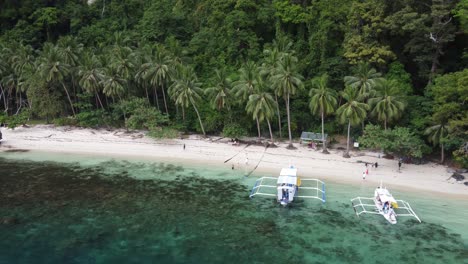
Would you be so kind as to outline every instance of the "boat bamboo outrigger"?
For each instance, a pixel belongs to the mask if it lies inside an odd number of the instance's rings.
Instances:
[[[296,198],[316,199],[326,202],[325,188],[325,184],[321,181],[317,179],[302,179],[297,176],[297,168],[290,166],[290,167],[282,169],[278,178],[274,177],[263,177],[258,179],[253,187],[249,196],[251,198],[257,195],[264,196],[270,196],[277,197],[277,201],[282,205],[285,206],[291,203]],[[274,185],[274,181],[276,181],[276,185]]]
[[[420,223],[421,221],[414,211],[411,207],[409,203],[403,200],[396,200],[390,193],[386,188],[382,188],[382,186],[375,188],[374,197],[370,198],[362,197],[358,197],[351,199],[352,205],[355,212],[358,217],[364,213],[374,214],[378,214],[383,215],[386,220],[392,224],[397,224],[397,216],[407,216],[416,218]]]

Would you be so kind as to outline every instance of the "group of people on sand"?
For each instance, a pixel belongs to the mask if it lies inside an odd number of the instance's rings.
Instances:
[[[362,175],[363,179],[367,178],[365,177],[368,176],[369,172],[369,168],[368,167],[369,163],[365,162],[365,170],[364,170]],[[372,168],[376,168],[377,170],[378,166],[378,162],[374,162],[376,163],[371,163]]]

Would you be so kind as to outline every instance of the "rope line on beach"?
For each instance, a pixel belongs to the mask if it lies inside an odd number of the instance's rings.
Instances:
[[[230,158],[224,161],[224,163],[226,163],[235,157],[248,147],[251,145],[249,144],[248,143],[245,147],[233,156]]]
[[[258,167],[260,163],[261,163],[265,153],[266,153],[267,148],[268,150],[269,145],[267,145],[266,147],[265,145],[264,153],[263,151],[262,155],[259,160],[257,164],[253,169],[253,170],[249,172],[249,173],[245,175],[245,177],[249,177]]]

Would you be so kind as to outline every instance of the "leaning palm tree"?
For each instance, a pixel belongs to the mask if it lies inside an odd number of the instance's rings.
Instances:
[[[327,87],[328,77],[327,73],[317,78],[312,81],[312,87],[309,93],[309,95],[311,98],[309,106],[312,112],[321,116],[322,124],[322,131],[323,153],[328,153],[326,145],[326,141],[324,131],[324,120],[325,116],[334,112],[337,106],[337,100],[335,91]]]
[[[350,131],[351,125],[357,125],[366,118],[369,107],[367,104],[360,102],[362,98],[359,93],[357,89],[352,87],[348,87],[342,92],[342,96],[347,102],[343,105],[338,108],[337,113],[338,121],[343,124],[348,123],[347,142],[347,148],[346,152],[343,156],[349,159]]]
[[[67,96],[74,117],[76,115],[70,95],[70,94],[64,82],[66,78],[70,73],[70,65],[63,62],[59,54],[57,47],[50,43],[46,43],[41,51],[39,59],[40,63],[38,67],[39,72],[43,79],[49,83],[59,83],[63,88]]]
[[[425,130],[425,135],[428,135],[429,139],[429,141],[433,143],[434,146],[439,145],[441,150],[441,158],[440,162],[443,163],[445,158],[444,147],[444,141],[447,137],[449,130],[448,125],[447,127],[447,122],[443,121],[442,122],[438,122],[439,124],[434,125],[430,127]]]
[[[359,89],[360,96],[366,97],[370,94],[376,83],[374,82],[380,78],[381,74],[377,72],[374,68],[372,68],[366,63],[360,63],[357,68],[353,76],[345,76],[344,81],[346,85]]]
[[[253,119],[258,120],[260,123],[266,120],[268,125],[270,136],[271,142],[274,142],[270,121],[273,117],[275,113],[275,109],[276,103],[271,94],[266,91],[269,89],[263,88],[261,92],[254,94],[250,95],[246,107],[247,112],[252,114]],[[259,80],[258,82],[260,86],[263,86],[263,81]]]
[[[398,91],[395,82],[384,79],[380,79],[376,81],[375,92],[375,97],[370,99],[369,100],[369,104],[373,106],[373,109],[371,113],[372,116],[376,116],[378,120],[384,122],[384,127],[386,131],[388,122],[396,120],[401,117],[405,107],[405,103],[398,97]]]
[[[216,73],[214,86],[210,87],[205,90],[205,94],[208,95],[211,100],[213,107],[219,110],[225,108],[229,108],[229,102],[228,100],[231,95],[231,91],[232,81],[227,75],[225,68],[223,68],[220,70],[216,69],[215,72]]]
[[[287,54],[282,57],[280,62],[274,74],[271,78],[272,83],[275,88],[276,94],[283,97],[285,101],[287,114],[289,141],[290,142],[288,148],[294,148],[292,141],[291,127],[290,110],[290,97],[295,94],[297,90],[302,89],[303,87],[302,77],[297,70],[296,66],[297,62],[297,57]]]
[[[240,75],[238,80],[233,83],[233,87],[232,91],[239,100],[240,104],[244,104],[248,100],[249,96],[253,94],[258,92],[258,87],[257,82],[259,75],[259,68],[256,63],[252,62],[253,61],[249,61],[243,65],[239,71]],[[258,130],[258,136],[260,139],[261,135],[260,128],[258,119],[256,119],[257,126]]]
[[[177,74],[178,78],[174,80],[173,84],[169,87],[169,94],[176,104],[183,108],[187,108],[191,104],[197,115],[203,135],[206,136],[203,124],[197,107],[197,103],[201,100],[201,96],[204,91],[200,88],[201,84],[198,80],[196,75],[194,71],[191,67],[181,66],[179,68],[179,74]]]

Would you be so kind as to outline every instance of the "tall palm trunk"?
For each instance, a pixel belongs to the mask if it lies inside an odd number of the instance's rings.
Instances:
[[[322,140],[323,148],[322,153],[324,153],[328,154],[329,152],[328,153],[326,142],[324,130],[324,112],[322,109],[321,113],[322,125]]]
[[[155,103],[157,107],[158,110],[160,110],[158,99],[158,94],[157,89],[158,88],[154,87],[154,95]]]
[[[289,93],[287,93],[286,103],[287,113],[288,128],[289,138],[289,142],[288,148],[292,148],[294,147],[292,141],[291,129],[290,120],[290,111],[289,106],[290,100]]]
[[[99,95],[98,91],[95,91],[97,100],[98,100],[98,102],[100,105],[102,109],[103,111],[104,109],[104,107],[100,98]]]
[[[62,81],[61,83],[65,91],[69,102],[73,113],[74,118],[76,115],[73,105],[73,103],[71,99],[70,95],[67,88],[66,87]]]
[[[256,121],[258,133],[258,139],[262,138],[261,137],[261,133],[260,126],[258,118],[256,118]]]
[[[0,89],[1,93],[4,103],[4,111],[6,114],[8,110],[8,106],[6,98],[6,96],[7,98],[6,93],[1,84],[0,85]]]
[[[267,122],[269,130],[270,135],[270,139],[272,143],[274,142],[273,135],[271,127],[271,125],[268,119],[267,118]]]
[[[441,148],[441,163],[444,163],[444,144],[442,143],[440,144]]]
[[[349,153],[350,143],[350,133],[351,121],[349,120],[348,126],[347,141],[347,150],[345,155],[344,156],[344,157],[348,157],[348,158],[350,157]]]
[[[275,93],[275,98],[277,110],[278,120],[279,136],[280,140],[282,138],[282,134],[281,119],[280,110],[279,106],[278,99],[277,95]]]
[[[197,108],[196,107],[193,101],[191,101],[191,103],[194,109],[195,110],[199,120],[203,135],[206,136],[206,135],[202,121]]]
[[[148,104],[150,102],[149,93],[148,92],[148,88],[146,84],[143,84],[145,90],[147,101],[148,99]]]
[[[384,121],[384,129],[386,132],[387,128],[387,118],[385,118]]]
[[[164,85],[162,83],[161,87],[163,95],[163,99],[165,108],[166,114],[168,114],[168,108],[167,106],[165,93],[164,89]]]

